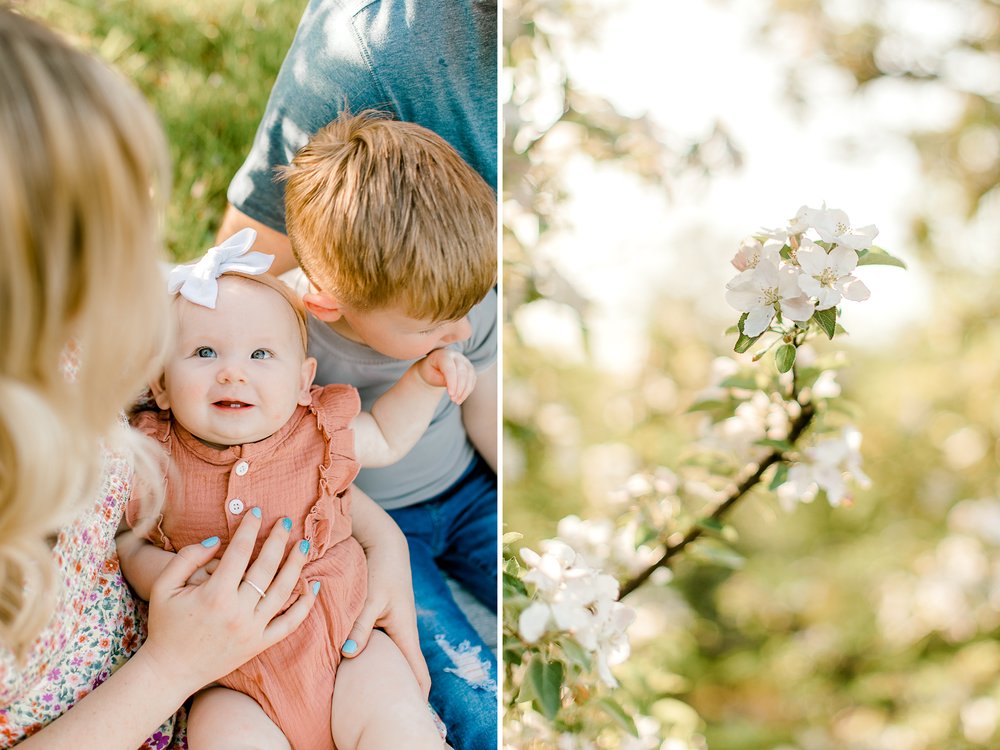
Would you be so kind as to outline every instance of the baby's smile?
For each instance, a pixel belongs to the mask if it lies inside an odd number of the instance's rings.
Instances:
[[[249,404],[240,401],[226,400],[221,400],[213,403],[214,407],[226,410],[237,410],[249,408],[253,408],[253,404]]]

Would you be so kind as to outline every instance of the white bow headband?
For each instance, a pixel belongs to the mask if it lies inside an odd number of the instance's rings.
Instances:
[[[259,275],[267,272],[274,260],[274,256],[258,252],[248,252],[258,235],[253,228],[244,228],[228,238],[218,246],[210,248],[202,258],[192,263],[177,265],[170,271],[168,279],[168,292],[173,293],[178,292],[189,301],[211,309],[215,309],[218,293],[217,278],[224,273],[232,271],[252,275]]]

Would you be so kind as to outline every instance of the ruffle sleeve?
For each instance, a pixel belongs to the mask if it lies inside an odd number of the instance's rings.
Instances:
[[[350,424],[360,411],[360,398],[356,388],[347,385],[336,384],[313,388],[310,411],[314,414],[326,444],[325,461],[320,468],[319,497],[306,519],[305,536],[312,540],[310,559],[322,555],[326,548],[341,541],[350,535],[350,488],[360,468],[355,455],[355,436]]]
[[[170,412],[165,411],[140,411],[131,417],[130,422],[133,429],[156,442],[158,449],[158,479],[161,484],[159,489],[165,496],[172,444]],[[150,507],[154,501],[153,497],[145,496],[138,492],[141,486],[137,483],[125,506],[125,519],[129,527],[154,544],[168,551],[176,551],[162,530],[163,515],[158,510]]]

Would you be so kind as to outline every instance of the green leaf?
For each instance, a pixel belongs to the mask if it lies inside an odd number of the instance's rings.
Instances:
[[[863,255],[859,255],[858,265],[880,265],[893,266],[905,269],[907,268],[906,264],[901,260],[892,255],[882,248],[873,245],[868,252]]]
[[[740,331],[738,325],[729,326],[725,331],[723,335],[729,335],[735,333],[739,333]]]
[[[780,257],[788,261],[791,257],[792,250],[790,246],[785,244],[779,252]]]
[[[527,591],[525,585],[520,579],[504,571],[503,574],[503,584],[505,596],[506,596],[512,593],[517,593],[527,596]]]
[[[703,411],[711,411],[716,409],[723,405],[723,402],[717,400],[709,399],[693,403],[686,411],[686,413],[693,413]]]
[[[591,669],[592,663],[590,653],[581,645],[576,641],[570,638],[561,638],[558,642],[571,662],[579,666],[588,671]]]
[[[707,539],[703,538],[690,545],[689,549],[692,556],[705,562],[732,569],[741,569],[745,563],[745,558],[727,545],[714,539]]]
[[[558,661],[548,662],[540,655],[536,654],[526,670],[525,683],[522,687],[519,696],[523,695],[525,684],[531,690],[533,706],[550,721],[555,718],[561,706],[561,691],[564,673],[564,665]]]
[[[788,466],[784,463],[780,463],[769,485],[770,490],[775,490],[786,481],[788,473]]]
[[[696,520],[696,525],[706,531],[717,534],[722,534],[724,524],[716,518],[708,517],[704,517]]]
[[[523,538],[523,534],[516,532],[508,532],[504,534],[503,533],[502,542],[504,545],[508,545],[519,540]]]
[[[815,311],[812,318],[825,333],[829,339],[833,339],[836,328],[836,308],[828,308],[828,309]]]
[[[638,737],[638,731],[634,721],[617,702],[607,697],[602,697],[596,700],[596,704],[612,717],[614,720],[633,736]]]
[[[750,374],[744,374],[742,375],[736,375],[728,377],[719,383],[719,387],[724,388],[734,388],[746,390],[755,390],[757,387],[757,381],[754,375]]]
[[[744,353],[760,339],[763,334],[753,337],[749,337],[741,333],[734,347],[734,351],[737,353]]]
[[[748,336],[743,333],[744,324],[748,316],[748,313],[743,313],[740,318],[738,324],[738,329],[740,334],[734,347],[734,351],[738,353],[744,353],[759,339],[762,334],[752,337]]]
[[[736,530],[731,526],[726,524],[719,520],[711,517],[704,517],[696,520],[696,525],[708,533],[722,538],[730,542],[735,541],[738,537]]]
[[[792,367],[795,361],[796,355],[796,347],[790,344],[784,344],[777,349],[775,356],[775,360],[778,371],[784,373],[789,371]]]

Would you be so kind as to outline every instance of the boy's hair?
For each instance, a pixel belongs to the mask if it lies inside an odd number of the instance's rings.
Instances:
[[[365,311],[399,305],[411,317],[439,322],[460,318],[485,297],[495,283],[497,266],[496,199],[491,187],[439,136],[420,125],[392,120],[384,113],[371,110],[356,115],[344,114],[318,132],[282,172],[285,184],[286,227],[294,254],[309,279],[321,289],[337,296],[339,301]]]

